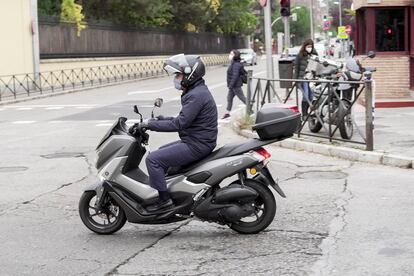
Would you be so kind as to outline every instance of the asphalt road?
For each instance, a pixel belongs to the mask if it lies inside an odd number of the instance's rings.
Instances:
[[[413,204],[414,178],[412,171],[360,164],[311,154],[270,147],[272,172],[288,196],[287,200],[276,197],[278,208],[275,222],[263,233],[251,236],[239,235],[225,227],[193,220],[167,225],[138,225],[126,224],[122,230],[111,236],[99,236],[86,229],[79,218],[77,206],[83,188],[96,180],[94,164],[94,148],[116,117],[123,116],[130,118],[130,122],[138,121],[131,106],[136,103],[144,115],[149,115],[153,98],[164,97],[165,105],[156,114],[175,115],[180,109],[178,92],[174,90],[171,78],[160,78],[0,107],[0,245],[0,275],[254,275],[409,275],[413,274]],[[224,113],[226,95],[225,80],[226,67],[218,67],[208,71],[206,81],[215,96],[220,115]],[[234,142],[244,139],[229,131],[225,123],[220,123],[219,144]],[[151,149],[177,138],[175,134],[151,133]],[[257,74],[263,73],[265,61],[254,68]]]

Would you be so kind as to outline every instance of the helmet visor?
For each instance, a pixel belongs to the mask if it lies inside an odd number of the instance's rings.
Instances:
[[[167,72],[168,75],[178,73],[184,74],[184,68],[188,67],[189,65],[187,60],[184,54],[181,54],[170,57],[168,60],[165,61],[163,69]]]

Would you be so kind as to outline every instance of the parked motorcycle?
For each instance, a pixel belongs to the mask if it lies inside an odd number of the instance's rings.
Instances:
[[[84,225],[92,231],[99,234],[111,234],[121,229],[126,222],[142,224],[163,224],[176,222],[195,217],[203,221],[219,223],[243,234],[251,234],[261,232],[273,221],[276,211],[276,202],[271,188],[281,196],[286,196],[272,176],[267,166],[270,156],[263,146],[285,139],[293,135],[300,121],[300,114],[289,109],[264,107],[257,115],[256,123],[253,127],[259,135],[260,139],[252,139],[247,142],[228,144],[214,151],[204,159],[184,167],[168,170],[166,177],[168,190],[175,204],[174,208],[156,212],[150,212],[145,208],[157,200],[158,192],[149,185],[148,176],[138,167],[146,153],[150,135],[145,129],[137,129],[130,134],[124,116],[118,119],[98,144],[96,167],[98,171],[99,181],[84,190],[79,202],[79,213]],[[226,186],[222,185],[223,180],[237,175],[237,180]],[[161,107],[162,99],[156,99],[154,106]],[[133,110],[142,118],[137,106]]]
[[[317,82],[311,82],[310,87],[315,96],[312,102],[312,107],[315,111],[308,117],[308,124],[310,131],[316,133],[320,131],[324,123],[330,124],[338,126],[340,134],[343,139],[351,139],[353,135],[352,109],[350,108],[358,90],[360,84],[350,83],[336,83],[332,84]],[[358,81],[362,80],[365,72],[374,72],[376,68],[363,68],[355,58],[349,58],[344,62],[339,62],[311,55],[310,59],[315,62],[322,65],[327,68],[318,73],[314,70],[312,79],[340,81]],[[371,58],[375,58],[375,52],[370,51],[367,57]],[[330,95],[329,89],[332,90]]]

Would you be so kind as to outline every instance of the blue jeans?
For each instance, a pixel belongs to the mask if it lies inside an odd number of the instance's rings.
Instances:
[[[313,98],[313,93],[310,89],[309,84],[309,82],[304,82],[299,85],[299,89],[302,91],[303,95],[303,99],[302,101],[312,102]]]

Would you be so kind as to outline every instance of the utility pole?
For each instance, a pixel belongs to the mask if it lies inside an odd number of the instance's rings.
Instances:
[[[270,79],[274,79],[274,73],[272,53],[272,40],[271,19],[271,0],[266,0],[268,1],[260,1],[261,4],[264,9],[264,19],[265,41],[266,61],[267,67],[267,78]]]
[[[31,13],[31,17],[32,39],[32,43],[33,63],[33,67],[34,79],[37,79],[37,74],[39,73],[40,69],[40,64],[39,66],[40,61],[39,52],[39,40],[38,19],[38,13],[37,0],[31,0],[30,3]]]
[[[282,21],[283,19],[284,27],[285,38],[284,43],[285,41],[284,46],[285,50],[288,50],[286,49],[290,48],[290,34],[289,17],[283,16]]]
[[[314,29],[313,14],[313,0],[311,0],[310,11],[310,27],[311,39],[314,40]]]

